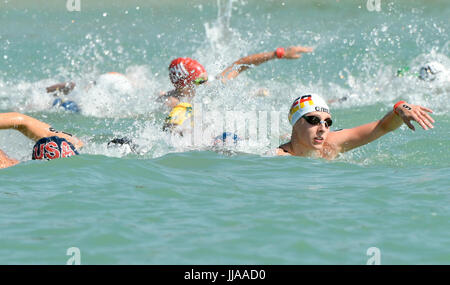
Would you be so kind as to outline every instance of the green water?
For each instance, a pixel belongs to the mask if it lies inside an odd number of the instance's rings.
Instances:
[[[0,13],[0,112],[20,111],[49,123],[55,128],[73,133],[87,143],[80,156],[48,162],[29,161],[33,143],[14,131],[0,131],[0,149],[22,161],[20,165],[0,171],[0,264],[67,264],[67,248],[78,247],[81,253],[81,264],[367,264],[369,247],[379,247],[382,264],[449,264],[450,188],[450,151],[449,81],[422,82],[413,77],[395,78],[394,74],[398,67],[409,66],[414,70],[427,61],[439,61],[449,70],[449,1],[381,1],[381,12],[368,12],[365,1],[283,1],[234,1],[229,12],[225,1],[81,1],[81,12],[67,12],[64,1],[1,1]],[[296,44],[315,47],[315,52],[295,61],[274,60],[249,71],[224,87],[215,82],[198,90],[197,97],[204,107],[219,114],[205,119],[213,126],[224,116],[225,110],[279,112],[280,135],[291,132],[286,113],[293,99],[305,92],[318,92],[329,100],[349,96],[348,101],[330,104],[335,129],[348,128],[379,119],[400,99],[434,109],[435,129],[411,131],[404,126],[370,144],[345,154],[334,161],[293,157],[274,157],[268,153],[273,146],[261,141],[255,146],[242,145],[220,149],[186,146],[160,131],[165,112],[154,103],[157,92],[170,89],[167,67],[173,57],[191,56],[203,63],[212,77],[240,56]],[[71,79],[81,86],[107,71],[122,72],[140,82],[139,89],[127,94],[112,90],[75,91],[72,98],[81,105],[82,113],[74,114],[51,108],[52,99],[43,89],[50,84]],[[126,148],[106,148],[110,138],[128,136],[140,146],[137,154]],[[260,88],[267,88],[271,96],[262,99],[253,95]],[[282,142],[276,135],[271,140]]]
[[[82,155],[73,159],[44,163],[27,163],[21,166],[2,171],[2,190],[0,194],[2,206],[2,263],[63,264],[69,257],[65,256],[66,249],[73,246],[80,248],[83,264],[363,264],[367,261],[366,250],[374,245],[380,249],[382,264],[432,264],[449,262],[447,230],[449,225],[448,192],[448,167],[415,167],[363,166],[341,162],[330,163],[300,158],[265,158],[247,155],[229,158],[210,152],[194,152],[181,154],[171,154],[152,160],[134,160]],[[23,183],[25,176],[29,183]]]

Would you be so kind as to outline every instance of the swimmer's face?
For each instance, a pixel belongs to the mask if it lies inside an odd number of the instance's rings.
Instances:
[[[204,72],[200,74],[199,77],[201,78],[208,79],[208,73],[206,72]]]
[[[325,142],[329,133],[329,127],[327,127],[325,123],[321,123],[314,125],[308,122],[304,117],[307,116],[314,116],[320,119],[320,121],[324,121],[328,119],[331,119],[331,115],[325,112],[309,112],[295,123],[294,128],[296,130],[297,136],[298,141],[305,147],[310,150],[318,150],[322,149]]]
[[[194,93],[196,88],[197,87],[201,85],[206,85],[208,82],[208,76],[207,72],[203,72],[194,80],[185,85],[185,88],[191,92]]]
[[[208,76],[207,72],[204,72],[202,73],[197,77],[198,83],[194,85],[203,85],[208,83]]]

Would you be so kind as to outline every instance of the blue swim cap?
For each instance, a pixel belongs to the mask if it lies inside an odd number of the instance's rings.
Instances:
[[[65,109],[65,110],[70,111],[77,113],[81,112],[80,111],[80,110],[77,104],[73,101],[67,101],[60,105]]]
[[[237,143],[240,139],[237,134],[229,132],[223,132],[222,135],[215,137],[214,141],[214,145],[216,145],[219,143],[225,144],[228,141],[232,140],[234,144],[238,144]]]
[[[60,99],[62,98],[58,98],[54,100],[52,106],[58,106],[64,108],[64,110],[73,112],[78,113],[80,112],[80,109],[77,104],[73,101],[67,101]]]
[[[74,146],[69,142],[66,139],[55,136],[51,136],[53,137],[48,137],[38,140],[33,148],[32,159],[35,160],[40,160],[44,159],[49,160],[68,157],[79,154]]]

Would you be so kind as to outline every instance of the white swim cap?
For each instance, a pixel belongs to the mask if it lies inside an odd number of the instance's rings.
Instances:
[[[433,81],[443,74],[445,70],[445,67],[441,63],[434,61],[426,64],[420,68],[419,73],[419,78],[426,81]]]
[[[316,94],[309,94],[296,98],[290,109],[289,116],[288,116],[290,123],[292,126],[304,115],[308,113],[317,111],[321,112],[325,112],[330,114],[329,108],[324,99]]]
[[[109,91],[123,93],[130,93],[134,90],[133,85],[133,83],[123,74],[115,72],[109,72],[99,76],[99,77],[96,81],[96,85],[103,89],[105,89]]]

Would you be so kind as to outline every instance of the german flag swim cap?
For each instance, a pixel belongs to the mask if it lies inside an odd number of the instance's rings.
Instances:
[[[206,72],[205,68],[199,63],[195,60],[190,58],[177,58],[172,61],[169,66],[169,76],[172,83],[175,87],[183,87],[189,84],[200,76],[201,74]]]
[[[288,117],[289,121],[292,126],[304,115],[308,113],[317,111],[322,112],[330,113],[329,108],[324,99],[318,95],[314,94],[307,94],[309,95],[304,95],[295,99],[290,109],[289,115]]]

